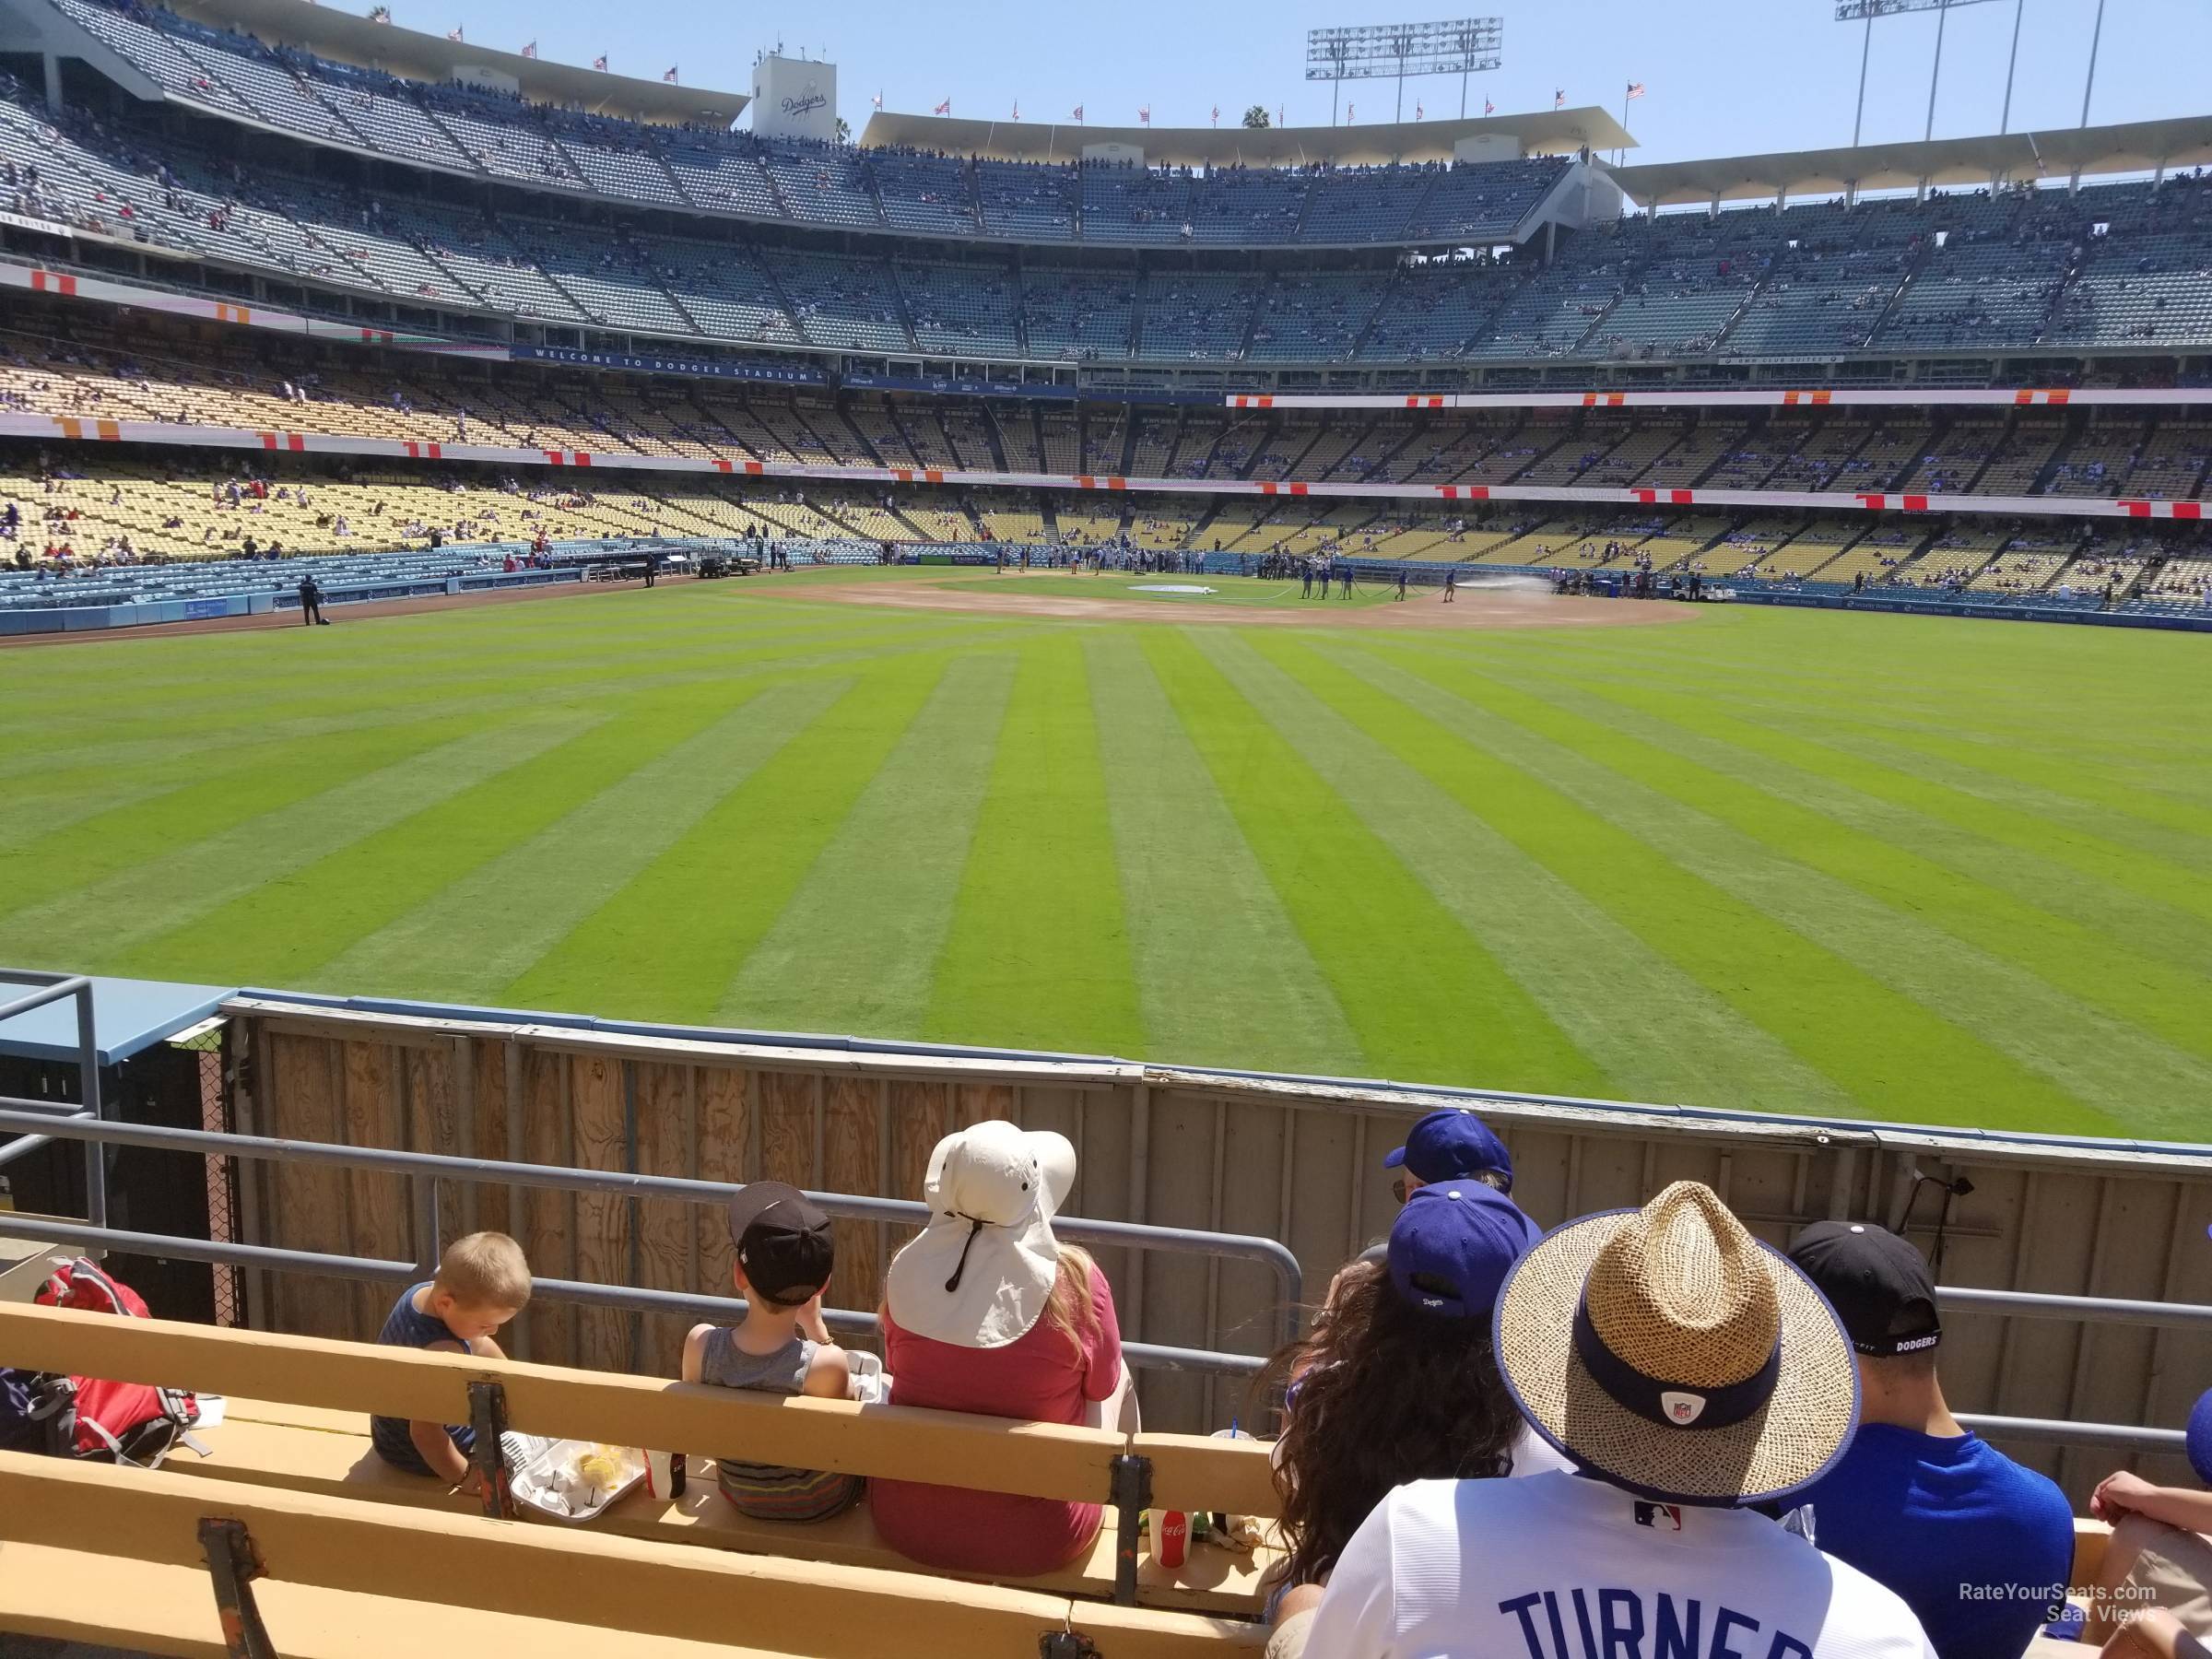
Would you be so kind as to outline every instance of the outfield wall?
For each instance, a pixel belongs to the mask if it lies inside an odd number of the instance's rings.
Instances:
[[[772,1177],[818,1190],[914,1199],[932,1145],[948,1128],[994,1115],[1067,1134],[1081,1154],[1071,1214],[1280,1238],[1299,1256],[1312,1298],[1347,1257],[1385,1231],[1394,1209],[1381,1160],[1416,1115],[1441,1105],[1476,1105],[1513,1149],[1519,1200],[1543,1223],[1639,1201],[1677,1177],[1710,1182],[1771,1242],[1830,1216],[1902,1223],[1952,1287],[2212,1304],[2212,1147],[1942,1130],[1382,1083],[1211,1071],[1090,1057],[871,1043],[863,1040],[605,1023],[568,1017],[250,993],[232,1000],[231,1110],[237,1128],[262,1135],[733,1182]],[[2212,1324],[2168,1327],[1952,1310],[1943,1371],[1955,1409],[2178,1429],[2212,1375]],[[521,1238],[540,1274],[712,1294],[727,1288],[727,1242],[720,1215],[705,1206],[455,1182],[440,1194],[446,1227],[501,1227]],[[1257,1353],[1270,1347],[1276,1290],[1259,1265],[1102,1252],[1127,1336],[1150,1343]],[[400,1178],[265,1162],[241,1172],[243,1238],[252,1242],[403,1260],[414,1254],[410,1199]],[[520,1321],[515,1347],[532,1359],[672,1373],[680,1322],[546,1305]],[[272,1274],[252,1305],[278,1329],[357,1337],[382,1324],[384,1290]],[[1241,1408],[1241,1384],[1196,1375],[1151,1373],[1143,1382],[1148,1426],[1177,1430],[1221,1428]],[[833,1306],[872,1310],[898,1230],[841,1220]],[[2018,1442],[2010,1449],[2063,1479],[2078,1503],[2115,1454]],[[2153,1478],[2185,1478],[2180,1460],[2151,1459]],[[1936,1182],[1963,1178],[1972,1191],[1947,1198]]]
[[[286,588],[277,591],[124,604],[13,609],[0,608],[0,636],[104,631],[185,622],[209,621],[300,609],[297,590]],[[561,569],[488,571],[465,575],[329,585],[324,591],[326,605],[401,599],[454,596],[499,588],[578,582],[584,579],[582,566]],[[497,548],[471,547],[471,553]]]

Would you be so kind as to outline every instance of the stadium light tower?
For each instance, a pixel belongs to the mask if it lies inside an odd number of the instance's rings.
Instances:
[[[1493,70],[1501,65],[1502,18],[1492,17],[1416,23],[1326,28],[1308,31],[1305,79],[1332,81],[1332,126],[1336,124],[1338,100],[1343,81],[1394,75],[1397,81],[1397,118],[1403,120],[1403,82],[1407,76],[1458,74],[1462,80],[1462,116],[1465,112],[1467,77],[1472,72]]]
[[[1939,16],[1932,70],[1928,108],[1924,140],[1931,138],[1945,30],[1948,11],[1958,6],[1982,3],[1985,0],[1838,0],[1835,12],[1836,21],[1865,20],[1865,30],[1853,146],[1860,145],[1873,20],[1878,17],[1934,11]],[[2016,0],[2016,23],[2014,34],[2014,60],[2017,65],[2019,10],[2025,0]],[[2006,111],[2007,120],[2012,73],[2008,68]]]

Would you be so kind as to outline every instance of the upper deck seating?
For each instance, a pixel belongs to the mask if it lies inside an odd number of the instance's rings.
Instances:
[[[1534,157],[1509,162],[1456,164],[1435,176],[1431,188],[1414,211],[1406,230],[1409,241],[1446,241],[1477,246],[1507,239],[1567,171],[1568,160],[1558,157]]]
[[[1026,241],[1069,241],[1074,237],[1080,199],[1078,171],[1072,165],[978,161],[974,168],[975,186],[982,223],[988,231]]]
[[[1368,244],[1403,241],[1409,220],[1423,205],[1444,171],[1433,167],[1412,168],[1350,169],[1324,171],[1312,182],[1300,240],[1307,242]]]
[[[951,158],[892,150],[873,150],[863,153],[858,172],[878,194],[886,222],[894,228],[929,233],[974,236],[982,229],[972,178],[966,164]]]

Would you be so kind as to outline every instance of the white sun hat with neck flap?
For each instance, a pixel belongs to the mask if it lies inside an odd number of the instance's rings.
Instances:
[[[933,1215],[924,1230],[898,1253],[887,1274],[887,1304],[892,1320],[910,1333],[961,1347],[985,1349],[1006,1347],[1027,1334],[1044,1312],[1057,1277],[1060,1258],[1050,1223],[1071,1190],[1077,1169],[1075,1150],[1066,1137],[1052,1132],[1025,1132],[1011,1123],[988,1120],[942,1138],[932,1152],[923,1194]]]

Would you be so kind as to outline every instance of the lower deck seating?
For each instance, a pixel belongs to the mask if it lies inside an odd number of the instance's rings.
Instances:
[[[274,1645],[289,1659],[453,1648],[501,1657],[789,1655],[794,1659],[887,1659],[917,1653],[1032,1659],[1046,1638],[1073,1630],[1101,1653],[1163,1659],[1222,1651],[1260,1651],[1262,1626],[1082,1602],[1052,1593],[955,1583],[912,1573],[742,1557],[564,1528],[508,1524],[308,1493],[225,1487],[172,1472],[112,1468],[0,1453],[0,1532],[12,1569],[0,1582],[0,1630],[174,1654],[226,1653],[202,1525],[212,1517],[238,1525],[259,1569],[247,1589]],[[49,1571],[24,1571],[30,1555]]]
[[[199,1557],[144,1546],[209,1513],[244,1520],[276,1582],[303,1579],[321,1590],[461,1603],[488,1613],[532,1617],[791,1654],[1038,1653],[1038,1633],[1099,1624],[1125,1637],[1113,1654],[1262,1646],[1259,1583],[1271,1553],[1195,1545],[1179,1570],[1146,1561],[1135,1577],[1133,1606],[1116,1606],[1114,1470],[1142,1459],[1155,1505],[1268,1516],[1276,1508],[1267,1449],[1257,1441],[1146,1434],[763,1394],[524,1363],[150,1321],[113,1321],[41,1308],[0,1308],[0,1352],[36,1368],[162,1381],[211,1394],[261,1382],[280,1400],[230,1393],[222,1422],[201,1431],[206,1456],[182,1450],[163,1471],[115,1470],[0,1455],[0,1538],[67,1552],[104,1547],[124,1559],[178,1566]],[[865,1476],[934,1481],[1027,1496],[1108,1502],[1106,1524],[1092,1549],[1059,1572],[1021,1583],[955,1582],[888,1548],[864,1506],[825,1525],[788,1525],[743,1519],[720,1497],[707,1455],[783,1461]],[[449,1421],[466,1418],[471,1385],[497,1383],[516,1430],[621,1443],[701,1446],[688,1495],[673,1501],[632,1494],[587,1525],[487,1523],[474,1499],[388,1468],[370,1449],[370,1410]],[[56,1609],[0,1588],[0,1630],[53,1630]],[[1034,1617],[1025,1649],[1006,1646],[1000,1629]],[[794,1609],[834,1592],[865,1606]],[[744,1617],[753,1601],[782,1595],[794,1604]],[[144,1642],[159,1651],[198,1651],[172,1641]],[[322,1541],[289,1552],[295,1532]],[[719,1597],[726,1622],[703,1623]]]
[[[231,1398],[222,1425],[199,1434],[210,1455],[182,1454],[167,1465],[180,1474],[465,1514],[478,1513],[478,1500],[392,1468],[371,1451],[365,1417],[321,1408]],[[687,1493],[670,1501],[639,1494],[625,1500],[590,1527],[591,1533],[896,1571],[924,1572],[878,1537],[865,1502],[827,1523],[801,1525],[756,1520],[742,1515],[720,1495],[711,1460],[694,1457]],[[1147,1554],[1139,1569],[1139,1604],[1248,1617],[1259,1606],[1259,1575],[1271,1557],[1202,1545],[1193,1548],[1181,1573],[1163,1569]],[[1115,1538],[1110,1517],[1087,1554],[1058,1572],[1019,1583],[1024,1587],[1073,1595],[1108,1597],[1113,1586]]]

